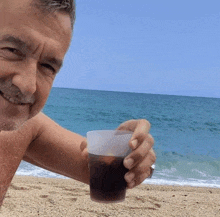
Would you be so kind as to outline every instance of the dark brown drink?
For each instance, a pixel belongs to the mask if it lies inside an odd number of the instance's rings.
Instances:
[[[90,174],[90,195],[92,200],[102,202],[116,202],[123,201],[125,198],[127,184],[124,178],[124,176],[128,171],[129,170],[124,167],[123,162],[124,158],[122,157],[108,156],[104,156],[89,154],[90,162],[89,160]]]

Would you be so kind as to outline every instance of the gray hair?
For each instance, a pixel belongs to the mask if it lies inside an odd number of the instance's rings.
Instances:
[[[70,16],[72,28],[72,30],[75,22],[75,0],[34,0],[34,5],[38,7],[38,8],[42,10],[51,13],[49,12],[61,11],[66,13]]]

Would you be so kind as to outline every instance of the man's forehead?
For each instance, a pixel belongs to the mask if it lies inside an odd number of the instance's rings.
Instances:
[[[21,9],[21,10],[25,8],[26,7],[31,7],[35,1],[37,2],[38,0],[18,0],[20,1],[16,0],[0,0],[0,8],[3,10],[8,9],[6,10],[11,10],[11,11],[15,9],[15,8],[17,9]]]
[[[38,9],[30,7],[32,0],[0,0],[0,36],[1,32],[11,28],[16,34],[23,34],[23,38],[27,32],[23,31],[24,29],[29,30],[29,33],[33,32],[36,37],[41,38],[38,36],[45,36],[45,38],[51,39],[58,42],[61,46],[68,47],[70,43],[72,34],[71,22],[70,15],[59,12],[54,12],[53,14],[49,14],[45,15],[43,12],[37,11]],[[22,2],[22,4],[18,4],[17,2]],[[9,2],[14,4],[8,4]],[[38,0],[33,0],[36,1]]]
[[[50,20],[51,16],[59,20],[60,22],[62,19],[62,27],[63,27],[67,30],[72,30],[71,21],[71,19],[68,13],[65,13],[61,10],[52,12],[46,10],[42,8],[44,7],[39,7],[40,0],[0,0],[0,21],[9,16],[11,16],[16,15],[21,17],[26,15],[27,16],[31,16],[31,17],[35,16],[35,19],[41,20],[45,23],[46,20],[46,24],[48,19]],[[66,17],[66,19],[63,18]],[[55,23],[57,23],[56,20]]]
[[[2,6],[6,7],[7,6],[12,6],[18,8],[22,8],[26,5],[27,6],[31,6],[31,7],[39,5],[41,2],[41,0],[0,0],[0,7]]]

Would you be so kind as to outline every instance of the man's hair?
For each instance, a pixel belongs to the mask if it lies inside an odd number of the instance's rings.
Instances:
[[[70,16],[72,28],[72,30],[75,22],[75,0],[34,0],[35,4],[38,8],[42,10],[51,13],[49,12],[61,11],[66,13]]]

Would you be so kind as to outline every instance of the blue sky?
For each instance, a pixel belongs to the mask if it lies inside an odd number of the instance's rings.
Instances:
[[[72,42],[69,50],[65,58],[64,65],[57,77],[54,83],[54,87],[61,87],[87,89],[119,91],[162,94],[213,97],[220,97],[220,2],[216,0],[206,0],[202,1],[194,0],[176,1],[166,0],[157,0],[153,1],[143,0],[113,0],[109,1],[99,0],[76,0],[76,20]]]

